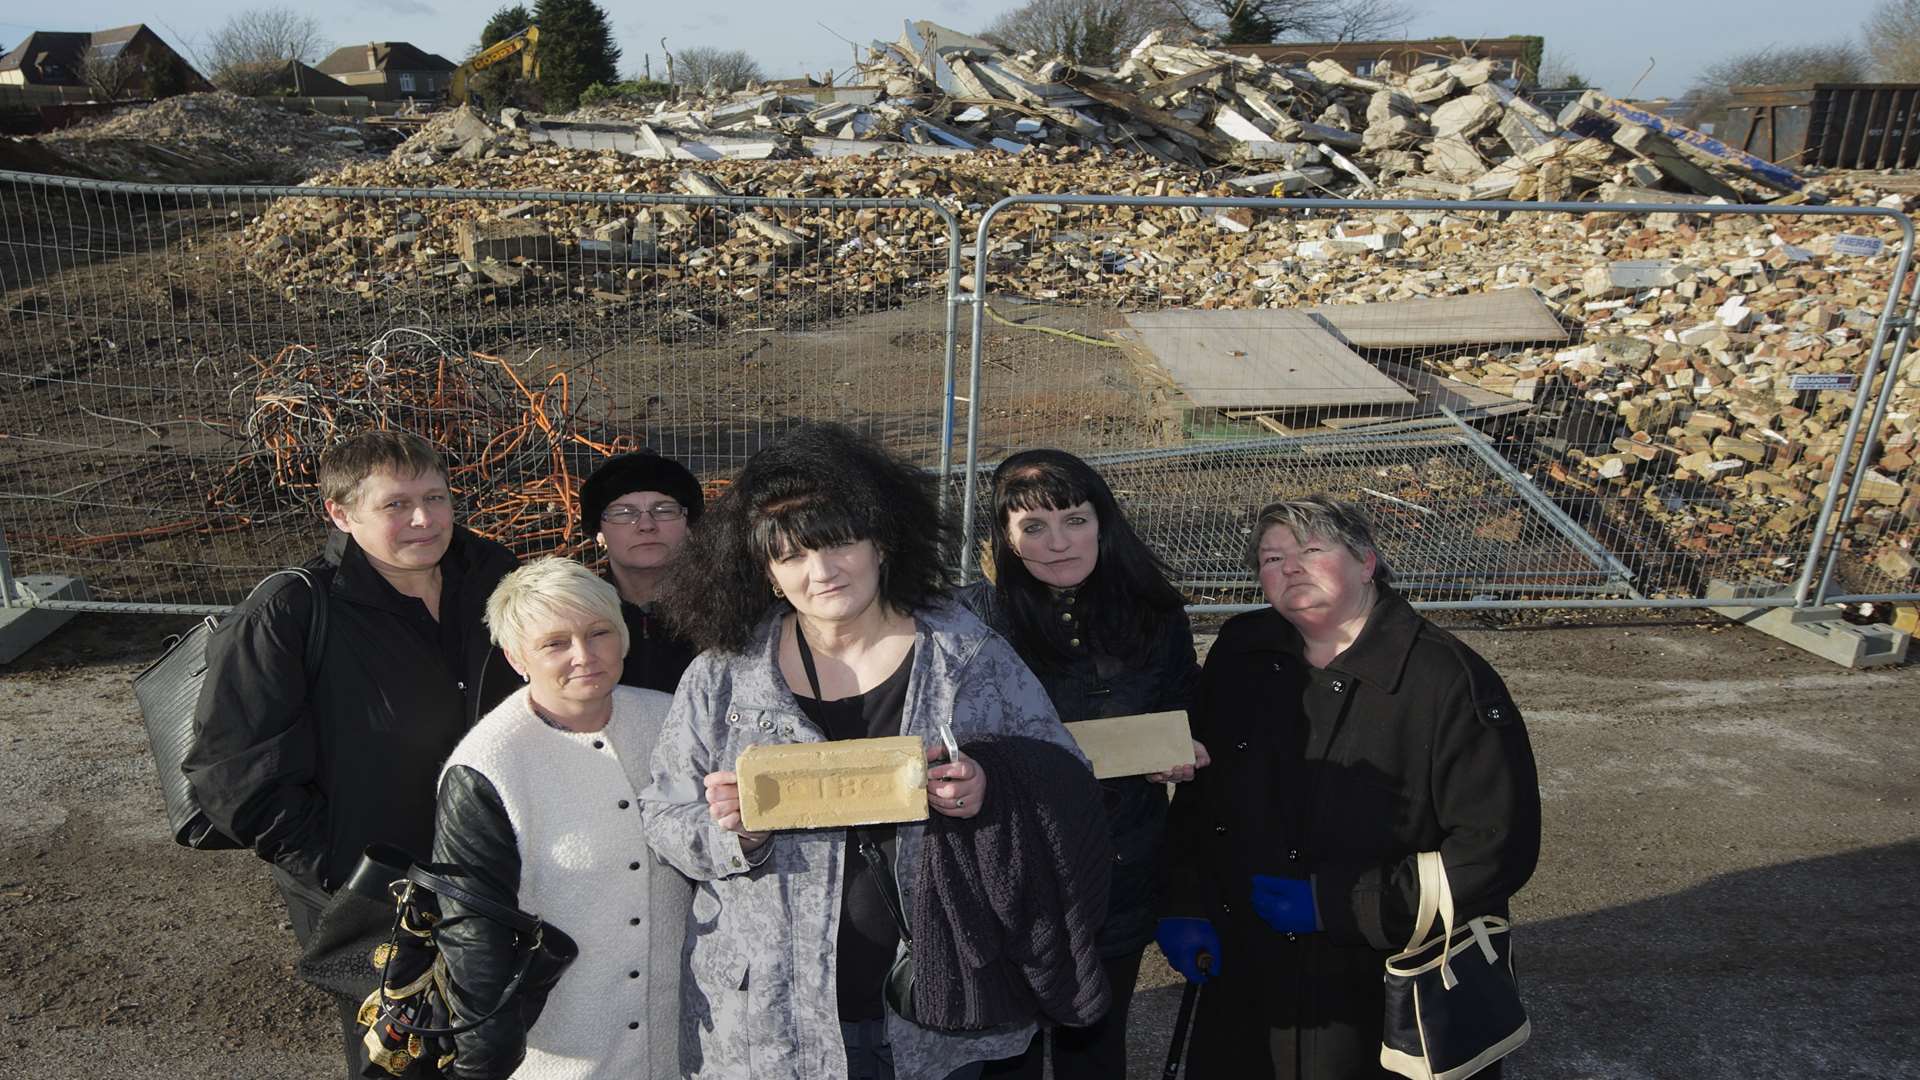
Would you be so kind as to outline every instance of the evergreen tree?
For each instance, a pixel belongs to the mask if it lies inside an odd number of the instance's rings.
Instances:
[[[595,82],[610,85],[618,81],[617,63],[622,51],[614,44],[609,20],[604,10],[592,0],[537,0],[533,13],[533,23],[540,28],[540,87],[548,110],[561,111],[573,108],[582,92]]]
[[[500,41],[513,36],[533,23],[533,16],[523,4],[513,4],[499,8],[489,19],[481,32],[478,46],[472,51],[476,53]]]

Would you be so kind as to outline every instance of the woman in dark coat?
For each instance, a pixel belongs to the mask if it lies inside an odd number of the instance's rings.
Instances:
[[[1162,563],[1132,529],[1104,479],[1077,456],[1049,448],[1011,455],[994,472],[991,535],[993,580],[968,586],[961,598],[1007,639],[1035,672],[1063,722],[1186,709],[1199,672],[1183,596],[1168,582]],[[1098,941],[1114,1004],[1104,1019],[1085,1028],[1055,1028],[1020,1057],[988,1066],[987,1076],[1040,1079],[1043,1069],[1043,1043],[1051,1043],[1055,1080],[1108,1080],[1125,1075],[1126,1015],[1145,946],[1153,938],[1155,891],[1162,873],[1167,782],[1192,779],[1194,766],[1176,772],[1102,780],[1114,853],[1108,915]],[[1196,761],[1204,766],[1207,751],[1196,742]]]
[[[581,524],[607,555],[607,580],[617,588],[630,643],[620,681],[624,685],[672,693],[696,653],[689,641],[667,628],[658,601],[674,571],[674,565],[704,507],[703,492],[693,474],[681,463],[648,451],[613,456],[586,479],[580,492]]]
[[[1417,852],[1441,851],[1460,920],[1507,912],[1508,901],[1528,880],[1537,862],[1540,822],[1536,772],[1522,720],[1498,674],[1472,650],[1419,615],[1393,587],[1364,513],[1354,505],[1317,495],[1263,509],[1248,553],[1271,608],[1227,621],[1208,657],[1193,710],[1195,735],[1213,749],[1213,765],[1175,797],[1170,826],[1171,896],[1157,937],[1170,962],[1190,980],[1205,982],[1188,1060],[1192,1079],[1380,1077],[1384,959],[1407,945],[1418,903]]]

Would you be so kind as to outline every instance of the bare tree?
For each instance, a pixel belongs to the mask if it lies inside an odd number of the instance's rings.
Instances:
[[[211,82],[240,94],[255,89],[265,73],[291,60],[309,63],[321,57],[327,44],[316,19],[287,8],[256,8],[237,13],[211,34],[204,49],[204,58]]]
[[[1705,67],[1685,96],[1691,104],[1684,122],[1694,127],[1722,120],[1734,86],[1824,82],[1848,83],[1865,81],[1869,65],[1865,52],[1855,43],[1845,42],[1791,46],[1769,46],[1725,58]]]
[[[1892,81],[1920,81],[1920,0],[1882,0],[1869,17],[1863,34],[1878,78]]]
[[[1578,70],[1575,62],[1570,55],[1556,49],[1545,49],[1538,70],[1534,78],[1534,85],[1547,89],[1568,89],[1585,88],[1592,85],[1585,75]]]
[[[145,80],[145,65],[140,57],[123,48],[109,55],[96,48],[88,48],[81,59],[78,74],[95,99],[110,101],[126,96]]]
[[[1061,56],[1076,63],[1107,65],[1153,30],[1180,27],[1186,22],[1179,11],[1167,0],[1031,0],[1026,5],[1000,15],[981,36],[1013,51],[1033,50],[1045,56]]]
[[[670,70],[678,84],[697,90],[714,89],[724,91],[736,90],[764,78],[762,68],[743,50],[724,50],[704,45],[682,50],[672,56]]]
[[[1283,39],[1322,41],[1350,41],[1399,36],[1400,28],[1414,16],[1415,10],[1402,0],[1168,0],[1192,28],[1221,34],[1229,44],[1261,44]]]

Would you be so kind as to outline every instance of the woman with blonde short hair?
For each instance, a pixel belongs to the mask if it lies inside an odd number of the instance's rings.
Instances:
[[[456,1038],[457,1057],[445,1074],[463,1080],[505,1078],[680,1077],[677,1041],[681,942],[692,887],[677,872],[655,859],[647,845],[636,792],[644,785],[655,740],[671,700],[665,693],[618,685],[628,638],[616,589],[575,562],[544,557],[506,576],[487,601],[486,626],[525,685],[485,717],[454,750],[442,774],[434,859],[463,866],[500,899],[540,916],[575,939],[581,949],[530,1031],[511,1008]],[[512,976],[517,958],[511,929],[489,919],[450,917],[438,935],[463,1011],[485,1012]],[[443,914],[465,915],[458,904],[442,899]]]

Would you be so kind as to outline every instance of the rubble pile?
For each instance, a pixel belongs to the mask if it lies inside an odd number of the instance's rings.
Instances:
[[[868,156],[953,156],[993,150],[1016,154],[1044,146],[1136,150],[1168,163],[1237,177],[1240,190],[1263,195],[1370,194],[1389,187],[1401,196],[1554,201],[1594,194],[1627,201],[1707,199],[1759,201],[1798,196],[1800,178],[1702,139],[1592,92],[1554,116],[1497,82],[1491,60],[1434,61],[1403,73],[1381,67],[1362,78],[1330,59],[1295,68],[1150,34],[1113,70],[1078,67],[1029,52],[1011,56],[987,42],[921,20],[907,23],[899,42],[874,42],[853,86],[797,91],[756,87],[727,96],[658,103],[650,109],[601,105],[542,122],[520,121],[531,141],[669,160]],[[464,140],[429,148],[440,155],[481,152]]]
[[[131,181],[197,182],[246,181],[292,184],[384,148],[383,134],[343,119],[300,114],[222,90],[164,98],[151,104],[118,111],[100,121],[44,135],[37,140],[58,155],[100,176]]]

